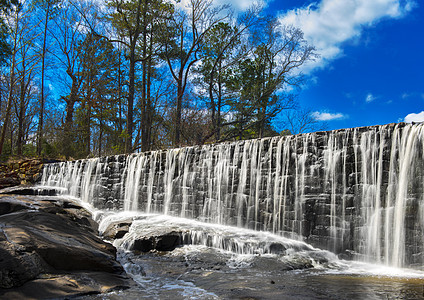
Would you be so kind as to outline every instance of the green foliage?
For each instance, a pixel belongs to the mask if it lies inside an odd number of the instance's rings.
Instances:
[[[255,28],[252,40],[253,46],[251,55],[239,61],[228,83],[228,88],[233,91],[235,96],[230,101],[236,125],[232,128],[233,135],[242,136],[243,130],[248,130],[252,134],[252,126],[258,137],[264,137],[276,133],[271,127],[271,120],[284,109],[290,109],[294,107],[295,93],[285,91],[289,85],[295,91],[302,79],[302,75],[291,72],[314,56],[313,48],[307,45],[300,31],[291,27],[283,27],[275,20],[270,19],[264,27]]]
[[[6,60],[11,53],[10,45],[7,41],[9,31],[7,27],[4,23],[3,20],[0,19],[0,65],[4,64],[6,61]]]
[[[1,100],[11,89],[13,104],[26,103],[25,116],[19,116],[17,107],[12,109],[6,141],[4,156],[11,155],[19,140],[25,156],[35,155],[34,141],[37,126],[44,115],[42,156],[79,158],[120,153],[136,150],[143,151],[160,148],[236,139],[244,139],[278,135],[272,126],[272,121],[279,112],[293,106],[293,94],[302,79],[295,70],[313,56],[313,49],[306,44],[300,31],[289,26],[283,27],[274,19],[263,18],[258,11],[237,19],[214,7],[207,0],[191,1],[197,10],[183,10],[164,0],[108,0],[106,16],[95,18],[102,13],[93,3],[83,1],[34,0],[31,7],[22,7],[25,13],[33,18],[19,24],[28,26],[26,32],[38,32],[24,44],[29,50],[27,54],[16,53],[15,78],[25,78],[11,86],[10,67],[5,67],[0,80]],[[38,80],[41,57],[46,59],[46,85],[51,84],[54,88],[44,90],[45,112],[26,99],[42,99]],[[8,60],[8,29],[0,19],[0,62]],[[17,0],[0,0],[0,5],[7,12],[15,7]],[[40,54],[39,46],[45,43],[48,55]],[[16,128],[17,120],[23,125],[20,139]],[[20,91],[21,83],[29,85]],[[22,59],[27,62],[24,69]]]
[[[5,140],[3,147],[3,150],[1,154],[0,155],[0,161],[7,161],[12,154],[12,149],[11,145],[10,140]]]
[[[36,155],[37,150],[36,145],[32,144],[26,144],[24,145],[23,146],[23,156],[26,157],[35,157]]]
[[[12,10],[20,8],[19,0],[0,0],[0,65],[4,64],[11,53],[11,47],[8,41],[10,30],[7,26],[4,20],[4,16],[9,16]]]

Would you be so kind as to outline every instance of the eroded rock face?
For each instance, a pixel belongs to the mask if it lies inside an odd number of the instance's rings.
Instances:
[[[0,194],[0,298],[27,298],[29,292],[36,287],[40,291],[48,287],[49,292],[44,291],[38,298],[51,298],[80,295],[86,293],[99,293],[115,288],[128,286],[129,281],[125,274],[121,265],[115,260],[116,250],[112,245],[101,240],[97,235],[97,225],[91,218],[90,213],[72,202],[52,197],[8,196]],[[65,283],[69,281],[73,282],[72,286]]]

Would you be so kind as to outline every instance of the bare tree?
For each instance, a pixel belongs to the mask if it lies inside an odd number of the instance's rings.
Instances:
[[[47,37],[48,25],[49,21],[52,17],[56,10],[56,5],[62,0],[35,0],[34,3],[35,5],[40,7],[44,12],[44,18],[43,39],[41,57],[42,64],[41,69],[41,84],[40,101],[40,105],[37,136],[37,154],[41,156],[43,135],[43,130],[45,98],[44,94],[45,76],[45,61],[47,50]]]
[[[79,90],[83,80],[79,58],[81,54],[78,45],[84,40],[86,31],[84,24],[84,20],[81,14],[77,11],[73,5],[69,5],[60,10],[53,21],[55,29],[50,32],[55,43],[55,51],[51,52],[55,59],[57,64],[62,70],[66,70],[66,74],[69,79],[64,82],[70,82],[69,91],[69,95],[62,97],[66,104],[66,109],[65,118],[63,126],[63,154],[68,157],[72,148],[68,144],[73,141],[72,134],[74,125],[73,121],[75,105],[79,100],[78,96]]]
[[[3,126],[0,138],[0,154],[2,153],[7,131],[11,118],[12,109],[16,95],[16,86],[19,81],[22,83],[27,75],[27,69],[32,73],[35,67],[37,57],[32,55],[28,57],[27,54],[34,40],[37,36],[33,30],[36,25],[32,24],[29,19],[30,15],[28,11],[24,11],[23,6],[17,6],[13,13],[13,17],[8,19],[12,34],[12,46],[11,59],[9,69],[9,84],[6,108],[4,118]],[[22,121],[24,117],[25,101],[25,90],[20,99],[22,108],[19,121]],[[24,133],[20,131],[21,135],[18,135],[18,141],[21,141]],[[20,123],[21,127],[24,124]],[[20,65],[20,70],[18,69]]]
[[[177,84],[176,107],[174,126],[174,145],[180,145],[181,139],[181,123],[184,93],[186,89],[189,76],[191,69],[200,58],[199,54],[202,48],[202,44],[208,34],[216,24],[225,20],[229,17],[229,13],[226,13],[228,6],[218,7],[214,7],[211,0],[190,0],[187,9],[179,9],[175,12],[174,16],[167,24],[169,30],[163,31],[168,34],[165,38],[164,48],[164,56],[166,60],[173,78]]]
[[[314,117],[313,113],[310,109],[298,108],[300,109],[289,110],[284,114],[283,118],[283,123],[282,127],[289,130],[291,134],[298,134],[310,132],[326,130],[327,126],[327,123],[318,120]]]
[[[34,79],[37,66],[39,62],[39,57],[33,50],[32,40],[36,38],[37,34],[34,34],[33,27],[29,26],[24,26],[22,31],[23,35],[27,37],[27,39],[21,41],[21,45],[19,53],[20,57],[20,63],[18,64],[19,92],[19,97],[15,105],[15,112],[18,123],[18,132],[16,145],[17,149],[17,155],[23,155],[23,146],[26,141],[25,137],[28,130],[24,129],[29,127],[32,120],[33,116],[30,110],[31,103],[30,103],[36,93],[34,87]]]

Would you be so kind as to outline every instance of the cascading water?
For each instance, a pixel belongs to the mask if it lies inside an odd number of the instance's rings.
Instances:
[[[61,188],[68,193],[92,204],[97,208],[155,213],[193,219],[206,222],[270,232],[283,236],[297,239],[337,253],[352,253],[359,259],[400,267],[409,266],[422,268],[424,262],[424,124],[399,124],[350,129],[218,144],[92,159],[46,165],[44,169],[42,184]]]

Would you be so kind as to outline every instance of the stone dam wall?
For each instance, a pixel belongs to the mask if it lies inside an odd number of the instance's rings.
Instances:
[[[424,125],[399,123],[385,125],[234,142],[98,158],[49,164],[44,167],[42,184],[62,188],[64,193],[79,197],[101,209],[122,210],[138,210],[151,213],[158,213],[271,232],[291,238],[302,240],[316,246],[348,257],[400,267],[407,266],[422,268],[424,260]]]

